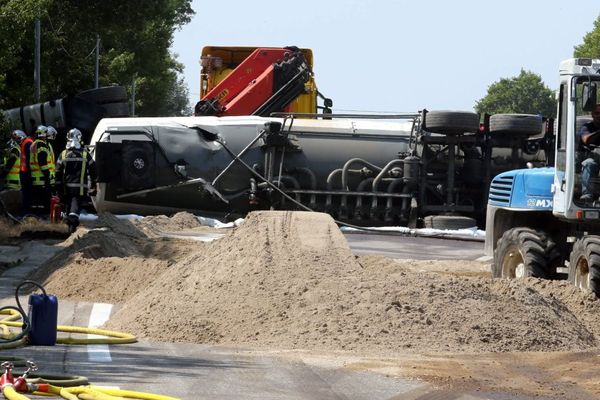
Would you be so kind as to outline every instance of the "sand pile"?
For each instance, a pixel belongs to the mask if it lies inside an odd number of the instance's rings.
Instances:
[[[126,302],[125,306],[109,321],[108,328],[129,331],[139,336],[165,341],[232,344],[276,348],[339,350],[387,354],[396,351],[537,351],[586,349],[597,346],[600,335],[600,303],[591,295],[581,293],[566,283],[534,280],[505,281],[415,271],[391,260],[380,257],[354,257],[331,217],[325,214],[298,212],[256,212],[250,214],[244,224],[219,241],[181,253],[177,262]],[[466,262],[456,261],[457,269]]]
[[[171,266],[179,256],[193,249],[200,249],[204,244],[174,239],[165,239],[159,240],[147,238],[131,221],[120,220],[109,214],[103,214],[94,225],[103,227],[91,229],[81,228],[60,245],[64,248],[34,272],[30,278],[43,284],[48,292],[64,298],[94,302],[123,303],[153,281]]]

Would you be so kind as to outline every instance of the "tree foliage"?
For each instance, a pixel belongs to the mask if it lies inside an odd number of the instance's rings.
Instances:
[[[476,102],[475,110],[481,114],[513,113],[536,114],[540,114],[546,117],[553,117],[555,113],[555,105],[554,94],[552,90],[545,86],[540,76],[530,71],[521,70],[518,76],[511,78],[504,78],[490,85],[486,96]]]
[[[579,45],[574,47],[574,57],[579,58],[600,58],[600,16],[594,21],[594,29],[586,34],[583,39],[583,43]]]
[[[182,93],[187,96],[185,85],[181,77],[183,67],[170,52],[174,31],[189,21],[194,12],[191,8],[191,0],[96,0],[87,1],[69,0],[0,0],[0,108],[7,108],[34,103],[33,71],[34,67],[34,23],[37,17],[41,22],[41,99],[50,99],[71,95],[94,86],[96,34],[101,38],[99,85],[103,86],[115,84],[126,86],[131,90],[133,78],[136,80],[136,115],[181,115],[188,110],[187,100],[184,105],[181,99]]]

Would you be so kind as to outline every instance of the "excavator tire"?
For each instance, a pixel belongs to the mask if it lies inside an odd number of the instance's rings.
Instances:
[[[551,278],[555,273],[557,255],[558,255],[555,244],[544,232],[529,228],[523,227],[520,227],[507,230],[499,240],[494,255],[492,267],[492,275],[496,278],[506,278],[510,279],[530,277],[545,278]]]
[[[431,215],[424,218],[424,224],[425,228],[440,229],[454,230],[459,229],[464,229],[471,228],[476,226],[476,220],[472,218],[463,216],[437,215]]]
[[[489,129],[490,133],[494,134],[498,133],[515,134],[526,136],[530,136],[540,134],[543,128],[542,118],[538,115],[524,114],[495,114],[489,117]]]
[[[472,112],[450,111],[428,111],[425,117],[425,122],[423,129],[429,132],[450,135],[454,135],[466,133],[476,133],[479,129],[479,115]]]
[[[581,239],[577,240],[573,246],[570,258],[568,280],[577,287],[583,290],[590,290],[598,297],[600,297],[600,236],[588,236]]]

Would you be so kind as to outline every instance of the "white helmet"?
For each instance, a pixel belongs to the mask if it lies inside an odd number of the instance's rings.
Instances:
[[[48,133],[48,129],[47,127],[43,125],[38,125],[35,131],[36,136],[39,138],[47,138]]]
[[[77,128],[73,128],[67,132],[67,141],[66,148],[69,149],[80,149],[81,147],[82,133]]]
[[[20,144],[27,136],[24,131],[18,129],[11,132],[11,139],[15,141],[16,143]]]
[[[46,136],[48,140],[55,140],[57,135],[57,131],[54,127],[50,126],[47,127],[47,132]]]
[[[73,128],[67,132],[67,140],[71,140],[75,139],[79,141],[81,141],[82,137],[82,135],[81,131],[76,128]]]

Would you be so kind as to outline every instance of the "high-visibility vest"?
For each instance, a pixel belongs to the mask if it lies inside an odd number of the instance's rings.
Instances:
[[[14,147],[10,149],[12,154],[13,152],[15,156],[15,160],[5,179],[5,184],[6,188],[11,189],[20,189],[20,160],[21,152],[19,147]]]
[[[30,148],[30,166],[32,181],[33,186],[43,186],[45,183],[44,175],[42,171],[38,162],[38,155],[39,145],[44,143],[41,139],[36,139],[33,143]]]
[[[49,172],[50,184],[55,184],[55,163],[53,151],[49,143],[42,139],[38,139],[31,145],[31,164],[33,183],[35,185],[44,185],[45,183],[43,171],[47,170]],[[46,164],[39,166],[39,155],[42,153],[46,153]],[[39,168],[39,173],[34,173],[34,165]]]
[[[81,167],[79,176],[79,180],[76,182],[66,182],[66,176],[63,175],[64,186],[68,188],[79,188],[79,195],[84,196],[88,185],[87,180],[87,176],[86,172],[87,168],[87,151],[83,150],[80,157],[72,151],[64,149],[61,153],[59,157],[59,163],[65,164],[71,162],[81,162]],[[66,170],[66,164],[65,166],[63,170]],[[67,156],[69,153],[69,157]]]
[[[31,145],[34,141],[29,137],[25,137],[27,138],[23,139],[20,145],[20,153],[21,151],[20,158],[20,171],[24,172],[28,171],[27,166],[26,154],[25,150],[26,144],[30,143]],[[30,148],[30,153],[31,151],[31,146]]]

